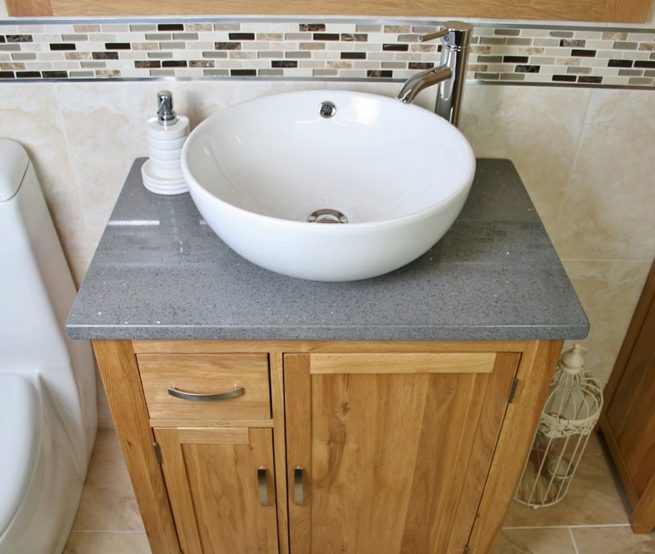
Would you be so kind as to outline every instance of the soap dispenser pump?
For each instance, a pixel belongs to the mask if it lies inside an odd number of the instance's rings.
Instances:
[[[149,119],[146,124],[150,158],[142,165],[142,175],[144,186],[150,191],[158,194],[171,195],[183,193],[189,190],[181,170],[181,153],[182,147],[189,133],[189,120],[185,115],[178,116],[173,107],[173,96],[170,91],[162,90],[157,93],[157,109],[156,116]]]

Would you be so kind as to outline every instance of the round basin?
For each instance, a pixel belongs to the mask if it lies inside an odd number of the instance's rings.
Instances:
[[[474,175],[475,159],[469,143],[455,127],[430,111],[388,97],[344,91],[302,91],[264,97],[228,108],[202,122],[190,135],[182,151],[182,167],[194,203],[211,229],[238,254],[264,268],[293,277],[323,281],[346,281],[374,277],[399,268],[420,256],[438,241],[451,226],[464,205]]]

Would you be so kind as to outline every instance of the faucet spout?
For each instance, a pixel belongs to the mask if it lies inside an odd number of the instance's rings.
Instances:
[[[463,87],[466,77],[466,70],[469,46],[473,29],[471,24],[458,21],[446,21],[439,31],[418,37],[420,42],[437,38],[441,40],[441,58],[439,66],[419,73],[411,77],[406,81],[397,95],[398,99],[405,103],[411,103],[420,91],[432,85],[438,85],[435,113],[456,126],[458,122],[461,104]]]
[[[405,103],[412,103],[419,92],[428,87],[443,82],[453,77],[453,71],[446,63],[438,66],[421,72],[413,76],[406,81],[397,95],[398,99]]]

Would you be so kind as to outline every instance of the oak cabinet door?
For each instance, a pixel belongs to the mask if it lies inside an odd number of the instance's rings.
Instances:
[[[272,430],[256,428],[155,428],[154,432],[162,454],[162,465],[169,497],[181,545],[185,553],[224,554],[270,554],[278,552],[275,488],[274,484]]]
[[[284,356],[287,439],[287,460],[291,553],[416,554],[463,552],[472,528],[521,355],[513,353],[416,354],[291,354]]]

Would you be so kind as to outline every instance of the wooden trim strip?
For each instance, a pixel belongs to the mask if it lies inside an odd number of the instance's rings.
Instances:
[[[250,444],[248,428],[209,428],[183,427],[177,429],[178,441],[183,444]]]
[[[309,352],[314,353],[334,353],[337,348],[340,353],[362,353],[447,352],[521,352],[527,349],[534,340],[496,340],[466,341],[462,340],[446,341],[428,341],[424,340],[414,341],[340,341],[335,340],[317,341],[290,340],[282,341],[269,340],[271,341],[205,340],[132,340],[134,351],[138,354],[153,353],[166,354],[170,353],[193,354],[274,352],[295,353]]]
[[[273,421],[273,440],[275,475],[275,482],[277,502],[278,542],[279,554],[289,554],[289,533],[288,506],[286,500],[287,481],[286,470],[286,431],[284,397],[284,383],[283,356],[279,352],[270,356],[270,384]]]
[[[489,353],[414,353],[392,354],[361,354],[357,353],[343,354],[310,354],[310,374],[334,374],[345,373],[354,374],[453,373],[492,373],[497,353]]]
[[[289,518],[289,541],[290,551],[294,553],[311,553],[311,489],[309,485],[311,481],[311,379],[309,371],[309,358],[302,354],[290,354],[284,356],[284,374],[286,421],[287,449],[286,454],[287,488],[286,494]],[[303,468],[305,481],[303,506],[294,503],[294,469],[298,466]],[[316,545],[319,550],[324,545]]]
[[[196,428],[239,428],[243,427],[254,428],[274,428],[274,423],[272,419],[264,420],[201,420],[177,419],[150,419],[149,423],[151,427],[169,428],[184,427],[189,429]]]

